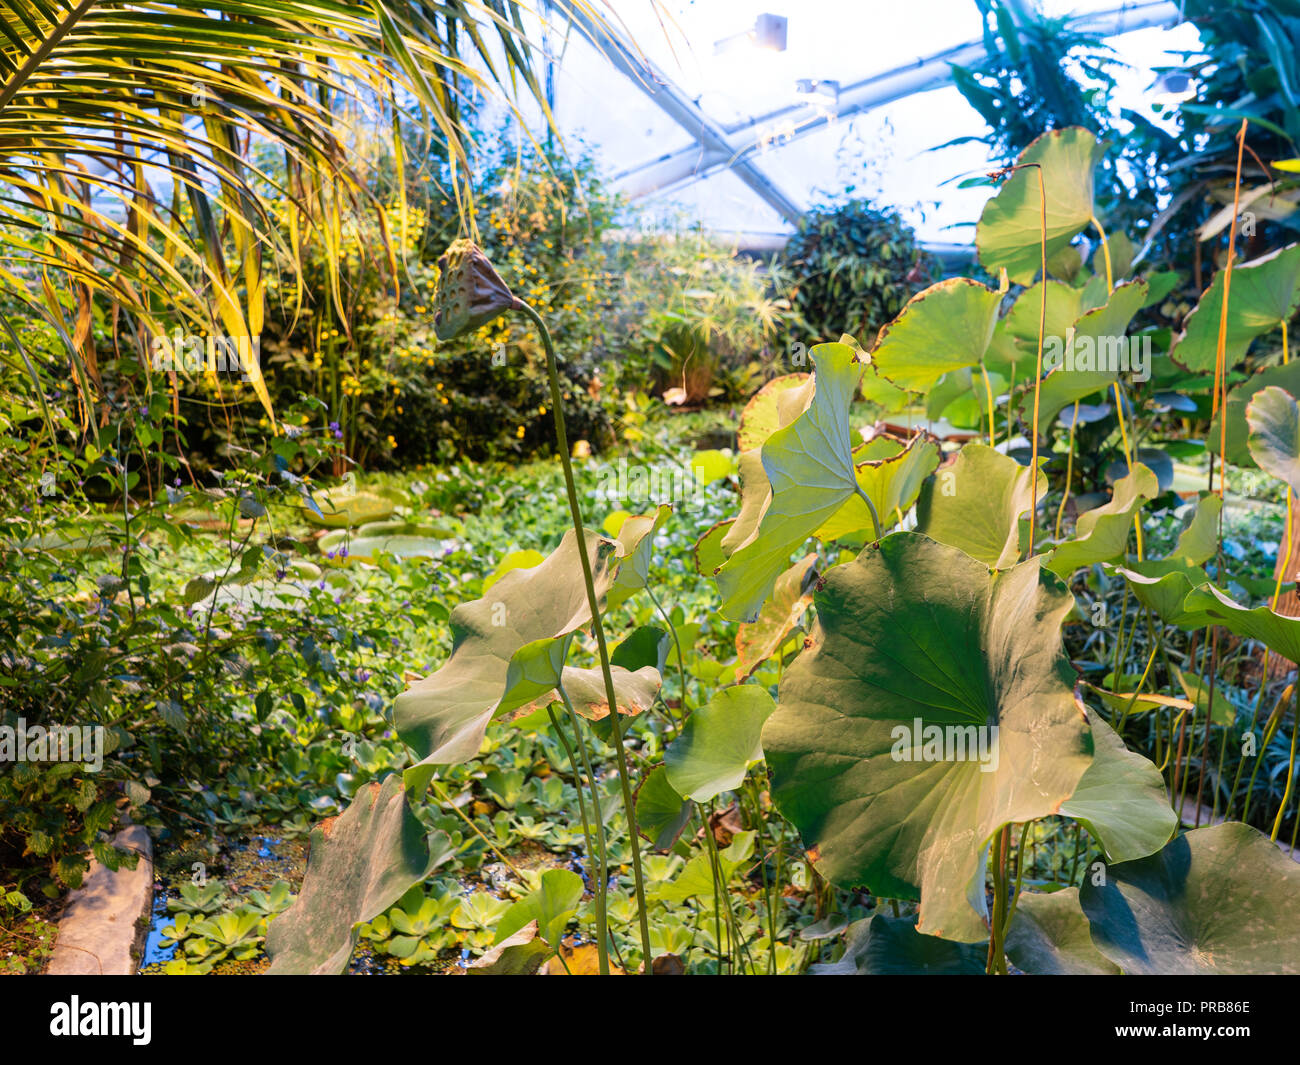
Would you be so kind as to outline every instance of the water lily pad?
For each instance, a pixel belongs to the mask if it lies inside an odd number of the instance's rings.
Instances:
[[[986,937],[984,877],[987,843],[1002,825],[1052,814],[1074,792],[1092,757],[1085,716],[1073,693],[1074,672],[1061,650],[1060,624],[1074,602],[1064,586],[1032,560],[997,575],[961,551],[914,533],[894,533],[850,563],[830,569],[815,597],[818,619],[809,646],[788,669],[780,688],[777,710],[764,727],[763,744],[773,781],[772,796],[784,815],[796,825],[820,873],[837,884],[865,887],[883,897],[920,898],[920,931],[966,942]],[[916,731],[934,725],[951,741],[929,756]],[[982,738],[986,758],[971,757]]]
[[[392,499],[369,492],[353,492],[340,489],[325,490],[314,498],[321,514],[308,509],[304,513],[304,517],[310,524],[332,528],[354,527],[389,517],[394,512],[396,505]]]
[[[926,390],[948,372],[977,364],[981,361],[993,336],[1002,294],[977,282],[964,278],[953,278],[937,283],[912,297],[894,320],[883,328],[870,360],[878,373],[898,387],[910,391]]]

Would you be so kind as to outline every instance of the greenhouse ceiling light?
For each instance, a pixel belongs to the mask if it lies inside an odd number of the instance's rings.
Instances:
[[[836,80],[800,79],[796,82],[796,93],[800,101],[811,105],[834,109],[838,103],[840,92],[840,83]]]
[[[716,41],[714,45],[714,55],[721,54],[745,45],[751,45],[756,48],[779,52],[787,49],[787,27],[788,21],[785,17],[772,14],[760,14],[757,19],[753,28]]]

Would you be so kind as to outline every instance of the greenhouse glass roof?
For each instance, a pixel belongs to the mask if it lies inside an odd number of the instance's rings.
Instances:
[[[931,150],[954,139],[984,133],[983,121],[948,81],[948,62],[971,64],[984,57],[980,14],[973,0],[911,0],[907,3],[753,0],[662,0],[657,9],[643,0],[611,0],[613,37],[602,36],[599,47],[578,34],[552,35],[552,100],[559,126],[569,137],[591,146],[615,186],[650,208],[649,217],[684,218],[753,246],[779,242],[792,230],[791,220],[825,195],[853,186],[857,193],[900,209],[922,239],[933,244],[969,244],[988,188],[957,189],[953,180],[989,169],[987,148],[975,142]],[[1079,17],[1090,31],[1105,36],[1120,63],[1115,104],[1151,116],[1151,67],[1173,64],[1199,44],[1195,28],[1181,21],[1178,4],[1148,0],[1045,0],[1044,13]],[[752,31],[773,14],[786,20],[784,50],[761,47]]]

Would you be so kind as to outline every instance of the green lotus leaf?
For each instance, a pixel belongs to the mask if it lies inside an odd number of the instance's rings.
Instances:
[[[737,435],[739,449],[743,452],[759,447],[781,426],[778,416],[778,400],[781,395],[806,383],[810,375],[802,372],[783,375],[767,382],[748,402],[743,410]]]
[[[770,437],[761,449],[762,466],[772,488],[760,521],[745,543],[736,547],[715,576],[723,596],[722,614],[735,620],[755,621],[778,576],[789,567],[791,556],[856,490],[848,413],[862,370],[851,348],[840,344],[821,344],[812,349],[815,391],[807,410]],[[733,533],[747,520],[743,509]]]
[[[1069,800],[1060,807],[1060,814],[1080,822],[1101,846],[1108,861],[1119,862],[1144,857],[1157,851],[1168,842],[1178,827],[1178,819],[1169,802],[1162,775],[1148,759],[1127,749],[1123,741],[1100,715],[1088,708],[1088,719],[1093,731],[1094,758]]]
[[[1007,934],[1005,952],[1016,967],[1031,975],[1119,975],[1120,969],[1097,950],[1092,941],[1088,923],[1080,906],[1078,888],[1069,887],[1050,893],[1026,892],[1019,895],[1015,915]]]
[[[1021,154],[1017,164],[1039,164],[1046,201],[1046,254],[1051,261],[1088,225],[1093,215],[1093,172],[1104,150],[1091,133],[1077,126],[1045,133],[1032,142]],[[1005,267],[1012,282],[1027,285],[1033,282],[1041,268],[1042,208],[1038,170],[1031,166],[1014,172],[984,207],[975,236],[981,264],[994,275]]]
[[[1048,279],[1046,319],[1044,331],[1044,338],[1055,337],[1062,340],[1085,311],[1082,303],[1083,289]],[[1031,357],[1035,355],[1042,311],[1043,281],[1038,281],[1022,292],[1016,299],[1004,320],[1006,331],[1012,338],[1027,342]]]
[[[650,772],[638,787],[635,802],[637,824],[642,835],[656,850],[667,851],[672,847],[689,821],[693,810],[692,804],[676,792],[668,781],[665,767],[659,766]]]
[[[1245,412],[1250,431],[1248,444],[1252,457],[1261,469],[1285,483],[1295,492],[1300,493],[1300,408],[1291,394],[1278,387],[1267,387],[1256,393]]]
[[[1122,355],[1127,355],[1126,338],[1128,327],[1145,302],[1147,286],[1145,281],[1132,281],[1117,286],[1105,303],[1083,314],[1074,324],[1070,346],[1044,352],[1045,368],[1050,370],[1040,387],[1039,410],[1039,427],[1048,426],[1065,407],[1095,392],[1109,389],[1125,373]],[[1054,364],[1053,355],[1060,360]]]
[[[570,529],[554,552],[538,566],[510,571],[497,582],[486,597],[456,606],[449,620],[454,648],[447,662],[433,674],[417,682],[395,699],[393,717],[397,732],[425,766],[453,764],[477,755],[488,725],[507,697],[507,677],[516,654],[523,653],[514,683],[548,660],[547,643],[557,645],[591,621],[575,533]],[[613,579],[616,544],[588,530],[585,544],[599,598],[605,595]],[[533,684],[544,684],[545,676],[533,676]]]
[[[1117,567],[1116,571],[1125,577],[1133,594],[1143,606],[1150,609],[1165,622],[1189,629],[1203,627],[1210,622],[1203,614],[1187,611],[1186,600],[1193,588],[1209,581],[1208,575],[1198,567],[1176,561],[1172,563],[1166,562],[1151,564],[1132,563],[1124,567]]]
[[[892,322],[883,327],[871,356],[871,363],[881,375],[898,387],[910,391],[925,391],[947,372],[977,364],[982,360],[993,336],[1002,294],[977,282],[964,278],[952,278],[937,283],[912,297]]]
[[[656,887],[649,895],[652,899],[672,903],[680,903],[692,897],[711,898],[715,887],[715,882],[710,854],[700,853],[690,859],[672,882]],[[718,852],[717,861],[719,876],[724,891],[734,872],[752,856],[756,833],[750,829],[735,834],[730,845]]]
[[[1225,350],[1225,365],[1229,370],[1243,359],[1252,341],[1258,336],[1271,332],[1293,316],[1300,305],[1300,245],[1292,245],[1251,261],[1239,263],[1232,268]],[[1183,333],[1175,341],[1169,355],[1175,363],[1192,372],[1215,371],[1226,271],[1219,271],[1185,321]]]
[[[650,514],[627,517],[617,535],[620,562],[617,574],[608,594],[608,605],[611,610],[625,601],[646,585],[654,547],[654,535],[672,512],[672,507],[666,504],[659,506]]]
[[[439,557],[451,546],[451,542],[424,535],[390,534],[371,536],[349,536],[346,530],[338,529],[320,538],[317,545],[323,556],[334,552],[334,558],[327,560],[340,565],[349,562],[372,562],[381,552],[398,558]]]
[[[878,436],[855,449],[853,453],[857,483],[874,505],[884,533],[896,524],[900,513],[906,513],[916,500],[926,479],[937,469],[940,459],[939,447],[932,439],[919,434],[905,446],[890,437]],[[829,541],[871,529],[871,518],[865,502],[855,494],[814,534],[818,539]]]
[[[1195,570],[1170,573],[1158,578],[1145,577],[1127,566],[1121,569],[1139,601],[1155,610],[1165,620],[1182,628],[1191,629],[1220,625],[1239,636],[1260,641],[1276,654],[1289,661],[1296,661],[1300,653],[1300,619],[1277,613],[1267,606],[1252,608],[1243,607],[1209,582],[1203,571]],[[1198,573],[1202,579],[1199,583],[1192,583]]]
[[[1111,501],[1080,516],[1076,524],[1076,536],[1056,546],[1045,565],[1060,577],[1067,578],[1077,569],[1097,563],[1122,558],[1133,529],[1133,516],[1145,502],[1159,495],[1159,485],[1156,476],[1145,466],[1136,463],[1132,472],[1115,483]]]
[[[771,486],[764,465],[762,448],[741,453],[737,462],[741,494],[741,508],[737,517],[728,522],[716,544],[723,557],[719,567],[739,548],[749,542],[756,535],[771,497]]]
[[[530,548],[508,552],[501,558],[493,572],[484,579],[483,588],[484,594],[498,581],[507,574],[517,570],[534,568],[542,563],[546,557],[539,551]]]
[[[1030,471],[1010,457],[984,445],[970,444],[963,448],[951,466],[940,470],[922,488],[917,503],[917,529],[933,539],[957,548],[997,570],[1015,564],[1020,552],[1019,522],[1034,504]],[[1046,495],[1048,484],[1046,475],[1039,471],[1037,496],[1040,500]]]
[[[579,906],[585,889],[582,877],[568,869],[549,869],[541,873],[537,888],[511,905],[501,918],[496,927],[495,943],[499,945],[531,923],[537,922],[539,935],[553,951],[558,950],[566,925]]]
[[[955,942],[919,933],[913,918],[891,918],[879,913],[854,923],[847,929],[844,955],[837,962],[816,964],[809,968],[812,975],[983,975],[986,967],[987,946]]]
[[[998,575],[961,551],[915,533],[895,533],[827,573],[815,598],[818,618],[809,644],[787,671],[762,737],[775,803],[798,830],[819,872],[837,885],[865,887],[883,897],[920,898],[920,931],[968,942],[987,937],[984,874],[987,844],[999,827],[1052,814],[1074,791],[1092,758],[1086,717],[1073,692],[1074,672],[1061,650],[1060,625],[1074,601],[1060,581],[1031,560]],[[939,734],[947,746],[926,747]]]
[[[775,703],[766,689],[753,683],[719,689],[708,702],[690,715],[680,734],[665,751],[665,766],[668,783],[682,797],[705,803],[721,793],[739,788],[749,766],[763,758],[762,731],[764,723],[775,709]]]
[[[1168,556],[1169,560],[1181,561],[1197,566],[1203,565],[1217,553],[1219,519],[1223,506],[1223,500],[1215,493],[1201,492],[1193,519],[1182,532],[1173,551]]]
[[[799,623],[812,600],[808,586],[815,573],[814,568],[819,556],[811,552],[779,577],[775,583],[772,596],[764,605],[756,622],[739,624],[736,640],[737,657],[736,661],[737,681],[744,680],[760,665],[778,651],[790,634]]]
[[[712,577],[716,571],[726,560],[727,555],[722,548],[722,541],[734,524],[736,519],[728,519],[712,525],[696,542],[693,552],[695,568],[700,575]],[[759,462],[761,469],[761,458]]]
[[[391,774],[382,781],[363,785],[345,812],[313,828],[307,868],[300,893],[293,905],[269,924],[265,945],[272,962],[270,974],[339,974],[345,969],[357,941],[357,926],[380,915],[454,853],[444,834],[430,836],[407,801],[400,774]]]
[[[1150,857],[1109,866],[1102,886],[1086,879],[1079,900],[1090,925],[1092,941],[1101,953],[1130,975],[1300,974],[1300,867],[1258,830],[1236,821],[1189,831]]]
[[[1294,360],[1289,363],[1261,370],[1228,391],[1223,413],[1212,420],[1206,439],[1208,449],[1217,456],[1221,443],[1226,443],[1225,454],[1226,461],[1242,468],[1252,468],[1256,465],[1249,448],[1250,427],[1247,421],[1246,413],[1250,403],[1259,392],[1270,387],[1279,387],[1293,396],[1300,396],[1300,360]],[[1227,419],[1226,441],[1224,441],[1220,418],[1225,414]]]

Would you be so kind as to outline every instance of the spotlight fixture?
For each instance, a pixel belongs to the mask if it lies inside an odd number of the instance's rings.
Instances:
[[[737,34],[732,35],[715,42],[714,47],[714,55],[731,51],[747,44],[759,49],[778,52],[787,50],[787,17],[771,14],[760,14],[752,28]]]

